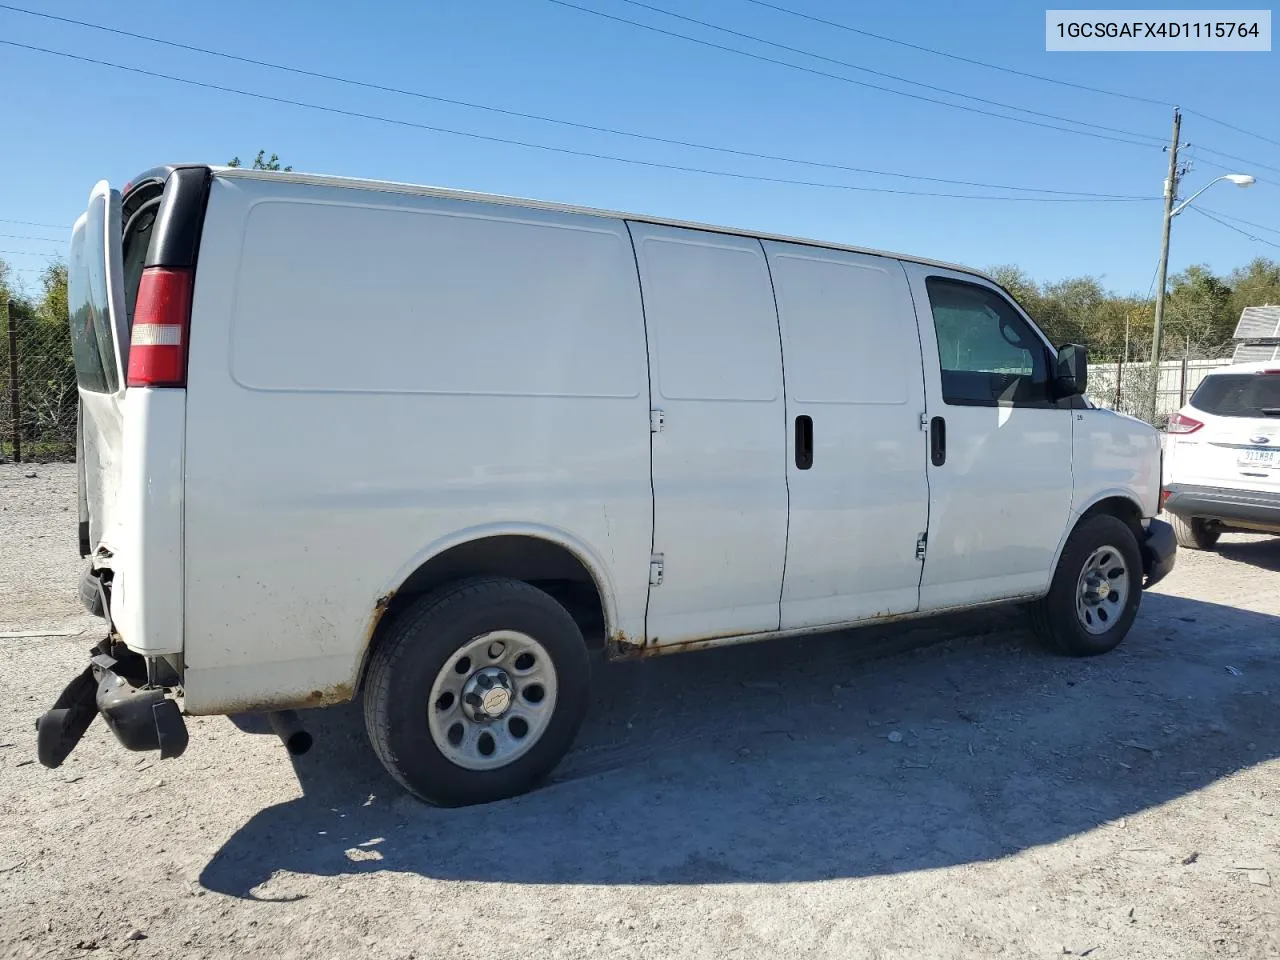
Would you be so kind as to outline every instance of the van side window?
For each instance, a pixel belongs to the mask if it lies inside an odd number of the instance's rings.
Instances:
[[[1006,299],[985,286],[939,277],[928,277],[926,286],[933,316],[939,354],[943,399],[947,404],[978,406],[1012,405],[1019,406],[1044,406],[1050,404],[1048,353],[1041,340]]]

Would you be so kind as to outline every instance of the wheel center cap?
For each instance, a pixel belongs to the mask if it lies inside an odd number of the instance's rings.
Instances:
[[[481,698],[481,708],[486,715],[492,718],[500,717],[509,707],[511,703],[511,692],[504,687],[496,686],[487,691]]]
[[[515,697],[515,690],[510,678],[503,669],[496,667],[486,667],[478,671],[469,678],[462,691],[462,701],[468,716],[475,721],[485,722],[502,718],[513,704]]]
[[[1095,605],[1111,596],[1114,591],[1110,583],[1103,577],[1094,574],[1087,577],[1084,584],[1083,599],[1091,605]]]

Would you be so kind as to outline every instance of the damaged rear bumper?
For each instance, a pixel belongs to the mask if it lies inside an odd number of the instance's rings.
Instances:
[[[181,756],[188,744],[188,734],[179,704],[169,696],[170,689],[152,684],[147,679],[146,661],[123,646],[106,639],[92,650],[89,664],[63,691],[51,708],[36,721],[38,758],[45,767],[59,767],[75,748],[96,716],[100,714],[122,745],[133,751],[158,751],[164,759]]]

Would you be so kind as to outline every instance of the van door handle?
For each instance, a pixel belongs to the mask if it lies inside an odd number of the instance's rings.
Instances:
[[[812,418],[807,415],[800,415],[795,418],[795,463],[798,470],[808,470],[813,464],[813,427]]]
[[[931,461],[934,466],[942,466],[946,460],[946,426],[945,419],[939,416],[934,416],[930,422],[930,437]]]

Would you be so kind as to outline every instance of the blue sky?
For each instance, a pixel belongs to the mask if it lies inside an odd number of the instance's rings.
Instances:
[[[0,89],[6,92],[0,170],[0,219],[67,225],[62,230],[0,222],[1,257],[26,272],[65,248],[65,236],[96,179],[120,183],[157,162],[249,160],[260,146],[303,170],[505,193],[781,232],[937,257],[981,267],[1014,262],[1042,281],[1089,273],[1120,292],[1148,292],[1158,253],[1160,201],[1113,203],[1000,202],[884,194],[742,180],[564,155],[275,104],[0,45]],[[12,0],[33,9],[307,69],[530,113],[741,150],[932,177],[1157,198],[1168,160],[1158,145],[1137,146],[1048,130],[896,96],[695,45],[541,0],[378,0],[359,6],[327,0],[234,6],[136,0],[127,6],[82,0]],[[903,40],[1059,79],[1174,102],[1280,142],[1279,54],[1045,53],[1044,6],[1022,2],[855,4],[833,0],[775,0],[781,5]],[[0,10],[0,38],[270,95],[423,124],[641,160],[769,177],[940,192],[1002,193],[753,159],[604,135],[281,73]],[[1171,110],[1012,76],[789,17],[744,0],[650,0],[656,6],[816,53],[979,97],[1168,140]],[[1197,205],[1280,230],[1280,147],[1188,114],[1182,141],[1275,168],[1201,155],[1184,184],[1188,195],[1228,166],[1259,175],[1255,188],[1216,185]],[[1280,247],[1264,245],[1187,211],[1174,224],[1171,270],[1198,262],[1225,271],[1258,255],[1280,258]],[[735,38],[617,0],[572,0],[581,6],[849,77],[955,102],[952,98]],[[1244,228],[1279,245],[1280,234]]]

